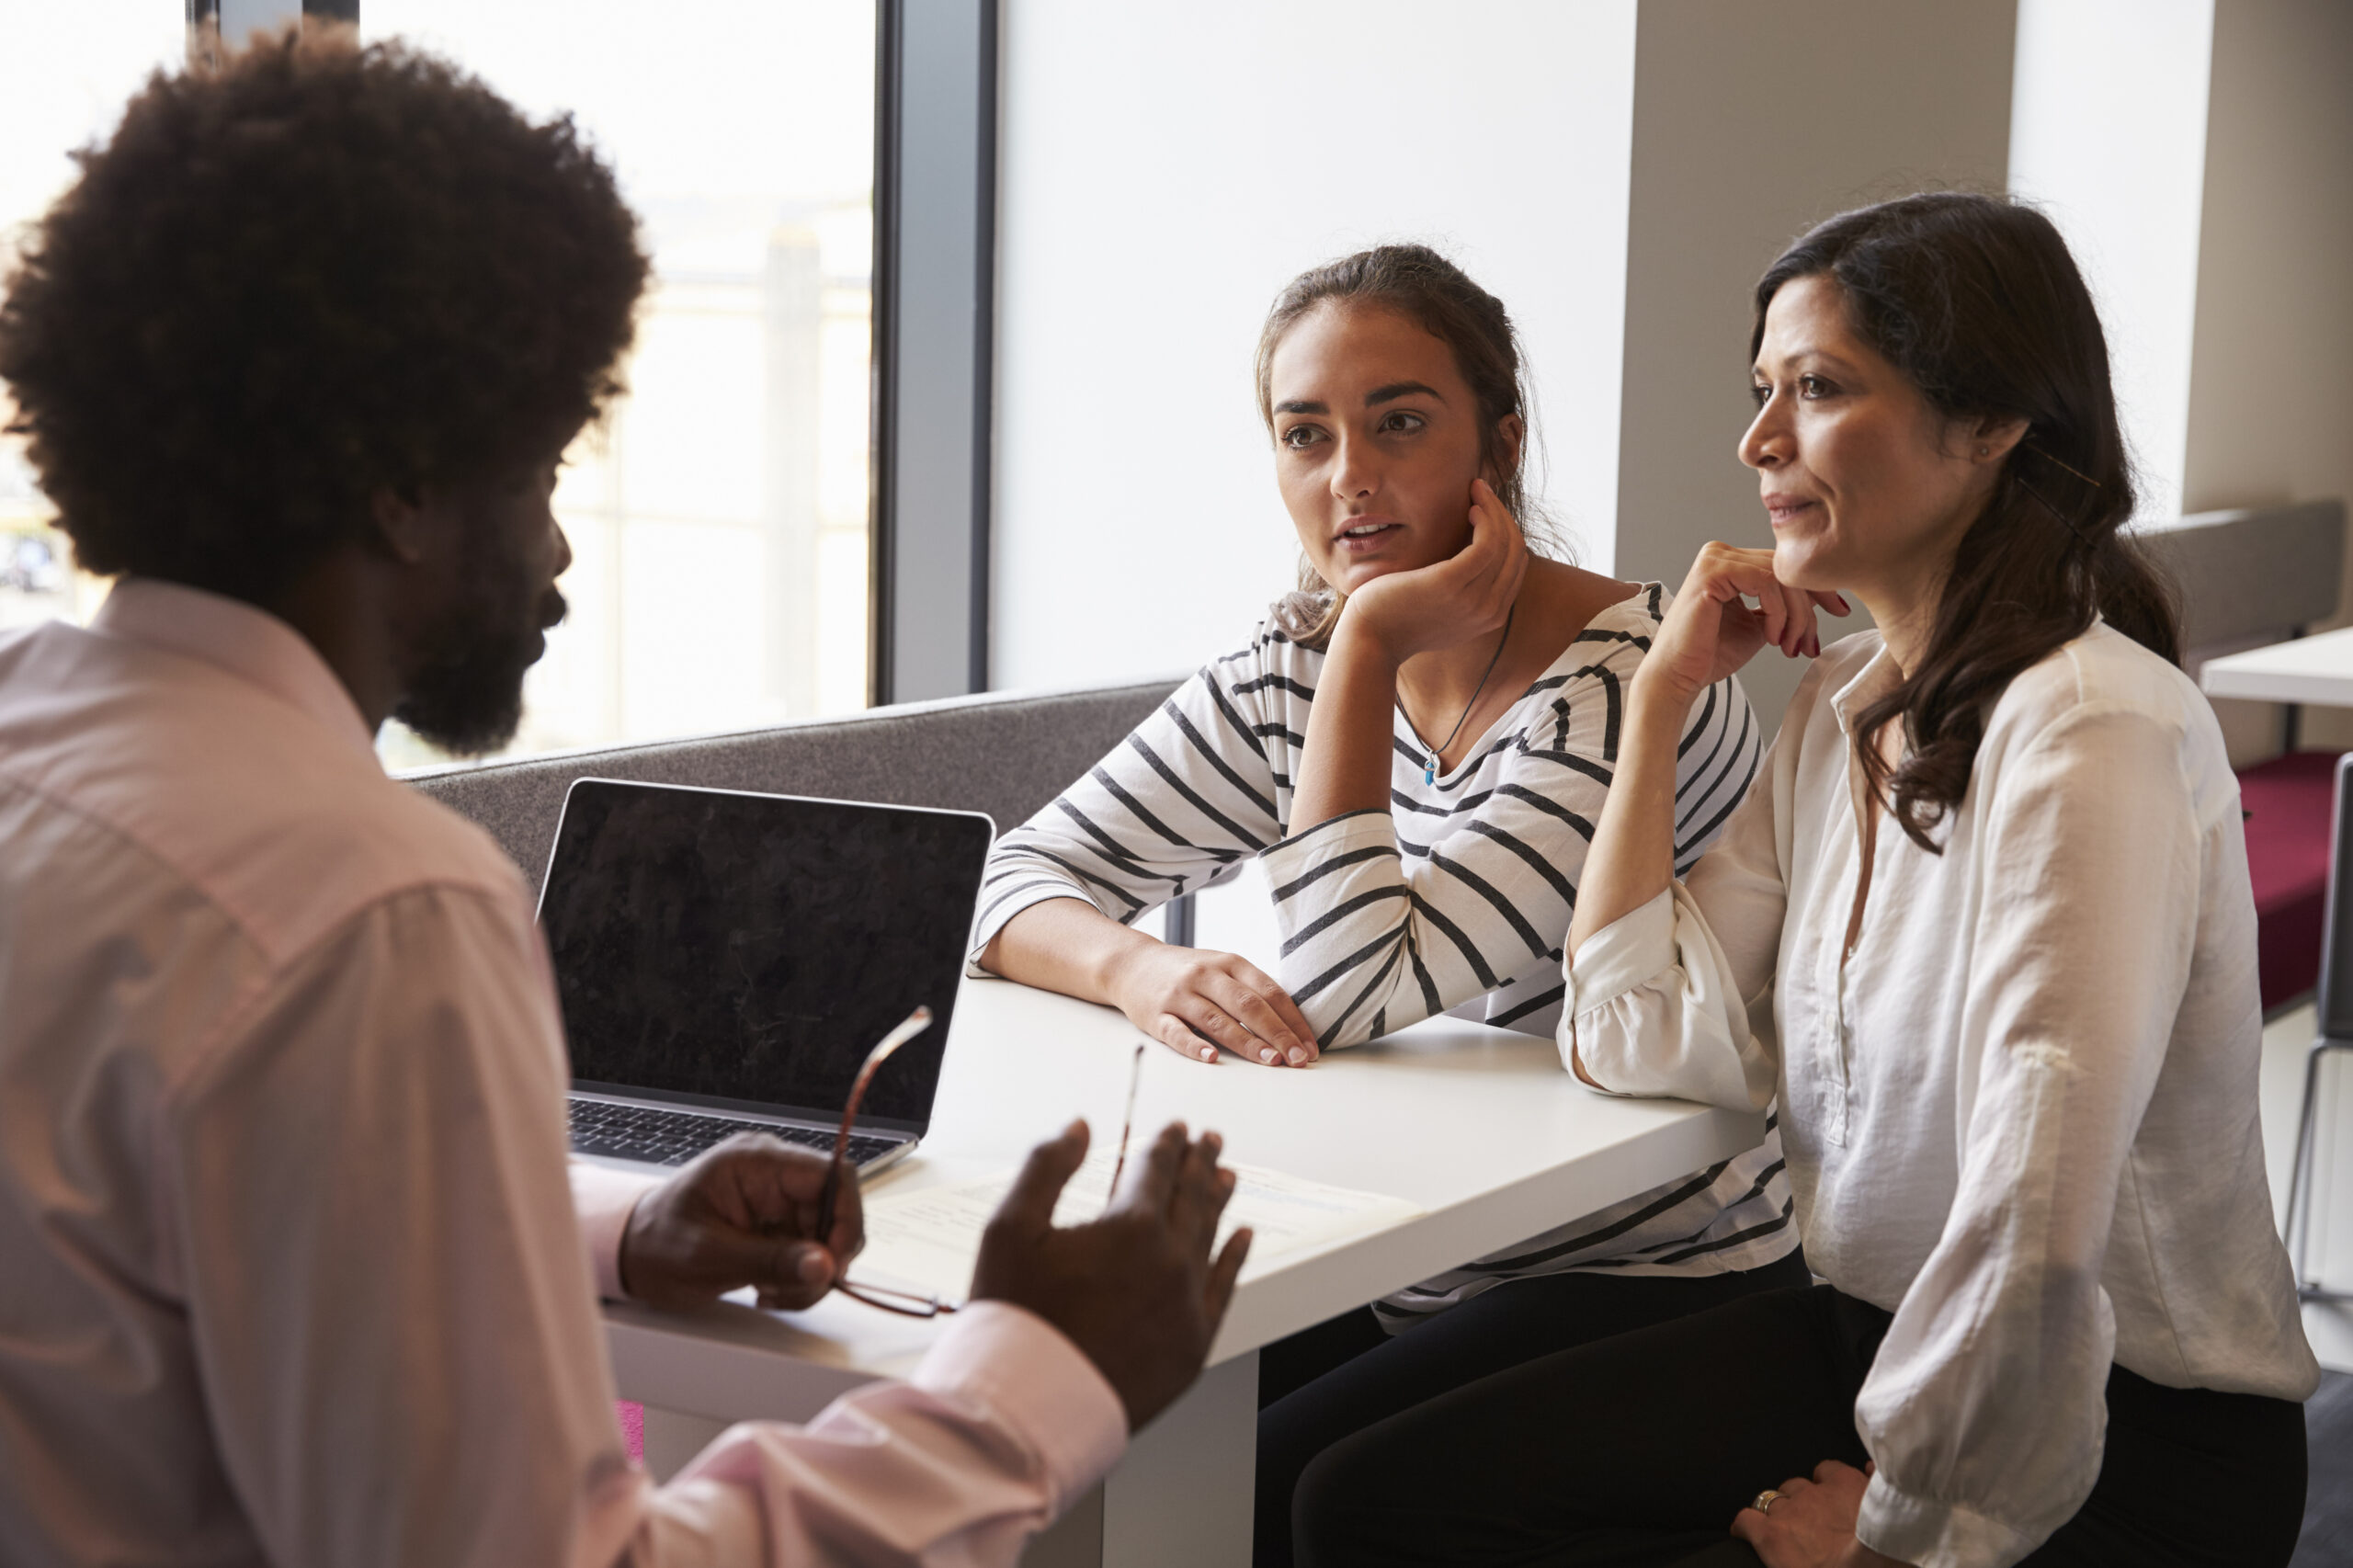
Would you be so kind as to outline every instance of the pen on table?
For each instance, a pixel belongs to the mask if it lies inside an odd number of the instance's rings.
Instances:
[[[1141,1074],[1149,1042],[1140,1040],[1135,1047],[1123,1122],[1107,1200],[1107,1207],[1116,1197],[1120,1178],[1123,1171],[1133,1123],[1135,1107],[1140,1087]]]

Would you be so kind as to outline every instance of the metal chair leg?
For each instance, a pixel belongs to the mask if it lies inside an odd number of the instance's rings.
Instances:
[[[2353,1049],[2353,1043],[2323,1038],[2309,1049],[2295,1155],[2292,1164],[2285,1230],[2298,1293],[2300,1300],[2335,1301],[2353,1300],[2353,1292],[2332,1290],[2324,1286],[2307,1265],[2314,1178],[2311,1168],[2317,1153],[2313,1146],[2318,1110],[2317,1085],[2322,1059],[2326,1052]]]

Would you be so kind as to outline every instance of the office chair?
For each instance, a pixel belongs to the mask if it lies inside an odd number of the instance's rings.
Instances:
[[[2315,1124],[2318,1117],[2317,1089],[2323,1061],[2330,1052],[2353,1051],[2353,840],[2347,836],[2347,801],[2353,801],[2353,752],[2338,762],[2332,815],[2330,876],[2317,996],[2319,1036],[2309,1049],[2285,1227],[2300,1300],[2333,1301],[2353,1300],[2353,1292],[2327,1289],[2308,1266]]]

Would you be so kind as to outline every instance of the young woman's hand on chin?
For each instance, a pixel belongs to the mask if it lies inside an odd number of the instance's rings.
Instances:
[[[1636,687],[1687,707],[1707,687],[1741,669],[1768,643],[1791,657],[1818,655],[1822,650],[1815,620],[1818,608],[1840,615],[1850,613],[1847,600],[1836,592],[1802,589],[1781,582],[1775,574],[1773,550],[1735,547],[1719,542],[1707,544],[1695,560],[1635,677]],[[1759,601],[1753,608],[1745,600],[1750,597]]]
[[[1350,593],[1336,635],[1367,640],[1384,653],[1392,667],[1418,653],[1491,635],[1503,626],[1527,574],[1529,553],[1517,523],[1484,480],[1473,480],[1471,494],[1471,540],[1456,554],[1428,565],[1376,578]]]

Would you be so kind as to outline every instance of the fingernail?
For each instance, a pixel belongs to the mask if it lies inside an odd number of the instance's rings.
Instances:
[[[795,1266],[797,1275],[803,1282],[814,1284],[825,1278],[830,1272],[830,1266],[823,1249],[812,1246],[801,1250]]]
[[[1267,1063],[1273,1063],[1277,1059],[1277,1052],[1270,1047],[1261,1049],[1259,1053],[1261,1062]]]
[[[1216,1055],[1214,1048],[1206,1046],[1201,1048],[1199,1053],[1200,1059],[1206,1062],[1214,1062]]]
[[[1294,1048],[1289,1051],[1289,1061],[1295,1065],[1304,1064],[1309,1059],[1304,1050]]]

